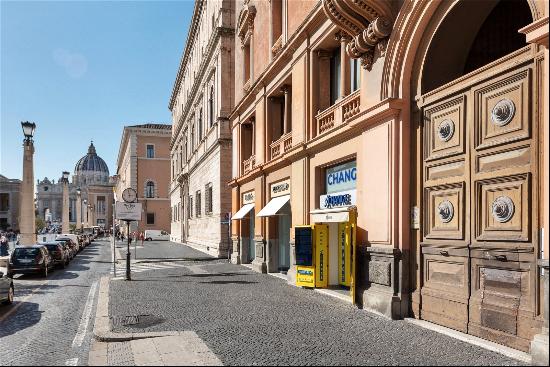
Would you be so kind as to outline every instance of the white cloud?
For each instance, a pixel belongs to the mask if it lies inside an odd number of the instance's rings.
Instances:
[[[87,71],[88,66],[88,62],[85,56],[81,54],[76,52],[74,53],[68,50],[64,49],[56,49],[53,53],[53,58],[56,63],[64,68],[66,73],[72,78],[77,79],[83,76]]]

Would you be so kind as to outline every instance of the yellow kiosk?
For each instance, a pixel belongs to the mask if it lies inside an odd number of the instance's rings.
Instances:
[[[297,269],[296,282],[297,286],[313,288],[324,288],[349,289],[351,300],[355,305],[355,294],[356,278],[355,274],[357,210],[355,206],[330,209],[320,209],[311,212],[313,225],[295,226],[295,244]]]

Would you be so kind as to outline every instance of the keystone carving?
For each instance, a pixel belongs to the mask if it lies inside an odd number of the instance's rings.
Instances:
[[[349,56],[354,59],[360,59],[363,67],[368,70],[371,70],[374,60],[375,49],[383,55],[386,49],[387,39],[392,30],[394,18],[390,2],[383,0],[322,0],[325,13],[331,21],[339,27],[342,32],[348,34],[349,42],[347,42],[346,51]]]

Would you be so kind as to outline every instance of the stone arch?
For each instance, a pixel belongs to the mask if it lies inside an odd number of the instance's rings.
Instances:
[[[408,100],[419,95],[422,90],[420,83],[421,69],[429,47],[440,26],[444,21],[449,13],[459,5],[464,4],[465,0],[446,1],[418,0],[404,3],[395,22],[393,31],[389,39],[382,73],[380,95],[382,99],[393,98]],[[541,17],[543,12],[537,5],[536,0],[523,0],[528,4],[533,20],[537,20]]]

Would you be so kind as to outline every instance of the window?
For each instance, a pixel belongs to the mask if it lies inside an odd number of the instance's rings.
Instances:
[[[199,217],[201,216],[201,194],[200,190],[196,192],[196,201],[195,208],[196,216]]]
[[[193,197],[191,196],[189,196],[188,211],[188,217],[191,218],[193,217]]]
[[[208,105],[209,123],[209,127],[212,127],[214,123],[214,87],[212,86],[211,85],[210,90]]]
[[[155,156],[154,147],[155,146],[151,144],[147,144],[146,152],[147,156],[147,158],[154,158]]]
[[[340,97],[341,93],[340,88],[341,66],[340,62],[341,62],[340,58],[341,52],[340,54],[340,49],[338,46],[332,53],[330,60],[330,104],[333,105]]]
[[[199,112],[199,117],[197,122],[198,124],[198,136],[199,142],[202,140],[203,136],[203,109],[201,108]]]
[[[244,55],[243,54],[244,60],[244,64],[243,68],[244,78],[245,83],[248,82],[251,78],[250,61],[251,57],[250,48],[250,44],[246,44],[244,47],[243,51]]]
[[[205,186],[205,214],[212,214],[213,210],[213,192],[212,183],[210,183]]]
[[[194,123],[191,127],[190,143],[191,145],[191,154],[194,150],[195,138],[195,128]]]
[[[106,200],[104,196],[98,196],[97,201],[97,214],[99,214],[104,215],[106,210],[105,200]]]
[[[155,223],[155,213],[147,213],[146,220],[146,224],[149,225],[154,225]]]
[[[359,59],[352,59],[350,60],[351,64],[351,92],[354,92],[360,89],[361,77],[361,68]]]
[[[272,33],[272,38],[271,42],[272,52],[276,52],[273,48],[282,34],[283,16],[283,0],[271,0],[271,11]]]
[[[146,184],[145,197],[148,198],[154,198],[155,196],[155,186],[154,182],[150,181],[149,180]]]

